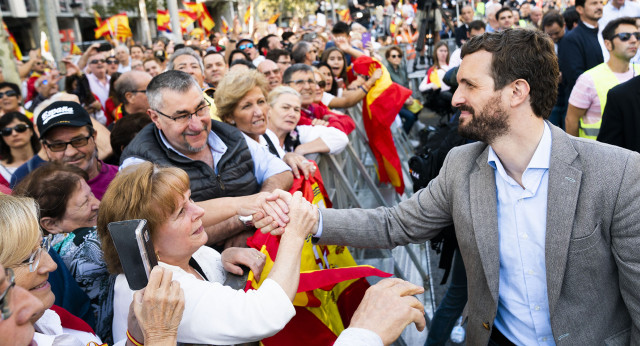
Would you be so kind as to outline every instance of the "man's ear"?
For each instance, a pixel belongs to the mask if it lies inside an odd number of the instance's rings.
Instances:
[[[606,39],[602,40],[604,41],[605,48],[609,51],[613,51],[613,42],[610,40]]]
[[[43,229],[52,234],[55,234],[64,233],[62,229],[60,227],[59,222],[58,220],[51,217],[42,217],[40,220],[40,224]]]
[[[161,130],[162,129],[160,121],[159,122],[159,117],[157,113],[151,109],[147,109],[147,113],[152,121],[156,126],[157,128]]]
[[[518,79],[511,83],[512,92],[510,101],[512,109],[518,107],[525,102],[527,102],[530,96],[530,87],[527,81],[523,79]]]

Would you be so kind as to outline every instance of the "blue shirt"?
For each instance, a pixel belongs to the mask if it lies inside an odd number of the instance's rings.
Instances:
[[[549,166],[552,140],[549,127],[545,122],[543,135],[533,156],[522,176],[523,189],[512,177],[508,176],[498,157],[491,147],[489,148],[488,163],[494,169],[497,192],[497,209],[500,263],[498,312],[494,324],[502,334],[514,343],[520,345],[555,345],[550,322],[545,263],[545,243]]]

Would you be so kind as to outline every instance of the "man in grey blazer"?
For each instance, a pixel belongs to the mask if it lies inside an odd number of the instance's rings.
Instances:
[[[451,103],[461,109],[459,132],[480,142],[456,148],[450,152],[438,177],[411,198],[395,207],[370,210],[322,210],[316,235],[320,243],[375,248],[391,248],[409,243],[421,243],[435,236],[442,228],[454,222],[458,242],[467,272],[468,286],[468,345],[538,344],[545,345],[623,345],[640,343],[640,155],[623,149],[569,136],[545,120],[555,104],[559,69],[551,40],[543,33],[527,30],[513,29],[472,38],[462,49],[463,60],[458,73],[459,86]]]

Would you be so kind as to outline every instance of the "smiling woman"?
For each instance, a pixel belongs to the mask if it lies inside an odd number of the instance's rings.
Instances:
[[[101,247],[98,235],[96,230],[99,202],[94,196],[86,182],[88,174],[83,170],[74,166],[57,163],[50,163],[35,170],[22,181],[14,190],[14,194],[34,198],[40,207],[40,225],[45,232],[53,235],[52,246],[60,255],[69,270],[80,287],[88,296],[91,300],[91,306],[97,322],[96,331],[101,334],[110,327],[109,317],[112,310],[111,300],[107,299],[112,283],[109,279],[109,274],[103,260]]]

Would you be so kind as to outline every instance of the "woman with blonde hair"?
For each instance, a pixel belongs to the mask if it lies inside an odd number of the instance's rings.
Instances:
[[[266,256],[255,249],[229,248],[221,254],[205,245],[207,237],[202,225],[204,210],[191,201],[190,183],[186,172],[176,167],[160,167],[148,162],[124,168],[111,183],[102,201],[98,219],[98,229],[102,242],[104,257],[111,274],[118,274],[114,291],[114,319],[113,324],[114,340],[121,340],[126,334],[126,315],[133,297],[133,291],[129,289],[120,261],[107,228],[108,223],[131,219],[146,219],[158,259],[161,266],[172,271],[174,279],[179,282],[185,293],[185,313],[178,329],[178,342],[201,344],[231,344],[255,341],[271,336],[283,328],[295,313],[292,302],[297,290],[299,279],[301,249],[307,235],[317,220],[317,209],[302,198],[298,192],[290,203],[289,222],[281,239],[277,257],[268,276],[259,289],[246,292],[221,285],[225,280],[228,271],[236,271],[238,263],[249,265],[258,280]]]

